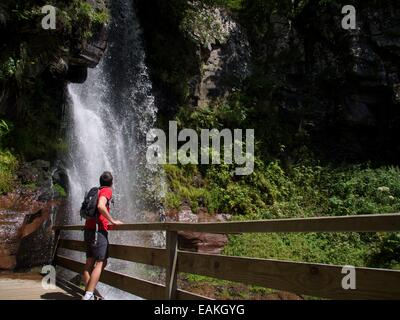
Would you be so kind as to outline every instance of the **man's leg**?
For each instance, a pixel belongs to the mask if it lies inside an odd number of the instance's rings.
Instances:
[[[107,260],[103,260],[105,261],[97,261],[95,267],[94,267],[89,280],[88,284],[86,286],[86,291],[89,292],[94,292],[95,289],[100,278],[102,272],[106,266],[107,262]]]
[[[83,276],[83,280],[86,287],[88,285],[95,262],[94,258],[90,257],[88,259],[87,257],[86,263],[84,269]]]
[[[86,290],[84,300],[93,300],[93,296],[96,287],[99,281],[101,274],[107,263],[108,251],[108,234],[100,231],[97,235],[97,242],[91,245],[91,252],[93,256],[93,260],[95,261],[94,267],[93,267],[87,282],[86,286]]]

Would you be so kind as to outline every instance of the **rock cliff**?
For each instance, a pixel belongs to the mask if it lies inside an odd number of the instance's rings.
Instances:
[[[107,2],[102,0],[53,1],[56,11],[56,29],[43,29],[41,22],[45,15],[41,11],[43,4],[39,1],[13,1],[5,0],[0,4],[0,119],[5,130],[0,136],[1,168],[10,171],[6,179],[1,176],[0,215],[0,269],[22,269],[50,263],[53,240],[52,227],[57,214],[66,208],[67,178],[61,161],[65,152],[64,109],[67,104],[66,88],[69,82],[85,82],[88,68],[96,67],[102,57],[107,45]],[[18,163],[16,171],[9,169],[10,159]]]
[[[320,159],[341,162],[372,161],[398,163],[400,150],[395,137],[400,125],[399,96],[399,50],[400,40],[399,1],[351,1],[356,9],[356,30],[343,30],[341,23],[343,18],[342,7],[348,3],[344,1],[272,1],[250,0],[242,1],[239,7],[231,8],[231,2],[206,1],[205,5],[196,1],[176,0],[167,2],[157,0],[138,1],[147,43],[148,59],[158,96],[162,116],[170,117],[184,108],[209,106],[215,109],[232,95],[231,104],[238,100],[243,110],[247,112],[247,121],[238,124],[255,129],[265,156],[298,159],[304,157],[304,145]]]

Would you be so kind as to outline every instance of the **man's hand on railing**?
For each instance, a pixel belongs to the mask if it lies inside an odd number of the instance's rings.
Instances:
[[[118,220],[112,220],[111,223],[113,225],[120,225],[124,224],[122,221]]]

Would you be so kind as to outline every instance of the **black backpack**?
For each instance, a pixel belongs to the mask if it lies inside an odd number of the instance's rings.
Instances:
[[[98,195],[99,187],[94,187],[89,191],[85,193],[84,202],[83,200],[82,205],[80,210],[80,214],[81,218],[86,219],[90,219],[97,218],[97,214],[98,210],[97,211]]]

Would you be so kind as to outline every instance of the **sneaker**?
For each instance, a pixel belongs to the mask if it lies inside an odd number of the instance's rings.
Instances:
[[[95,300],[95,297],[93,293],[86,292],[84,296],[83,295],[82,300]]]

